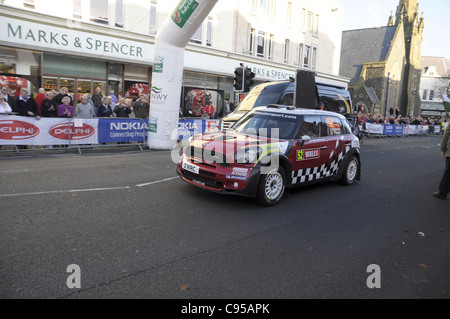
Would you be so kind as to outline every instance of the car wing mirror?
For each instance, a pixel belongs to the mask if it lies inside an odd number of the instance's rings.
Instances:
[[[299,146],[302,147],[303,147],[305,143],[311,141],[311,137],[307,135],[303,135],[305,136],[302,136],[299,142]]]

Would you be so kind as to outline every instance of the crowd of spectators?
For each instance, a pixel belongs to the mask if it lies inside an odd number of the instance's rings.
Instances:
[[[130,96],[118,97],[114,96],[114,91],[110,91],[110,95],[103,95],[102,88],[97,87],[93,95],[88,93],[83,95],[75,106],[73,96],[68,93],[68,87],[62,87],[59,93],[54,90],[46,91],[42,88],[39,89],[37,95],[33,98],[28,89],[22,88],[18,97],[14,97],[10,93],[9,87],[5,85],[1,87],[0,102],[0,114],[15,114],[23,116],[29,116],[38,118],[42,117],[53,117],[68,118],[77,117],[81,118],[104,117],[124,117],[149,118],[149,97],[145,94],[141,93],[138,99],[134,101]]]
[[[379,113],[374,114],[368,113],[363,113],[360,111],[354,113],[358,116],[358,121],[360,125],[364,125],[364,123],[379,124],[388,124],[392,125],[396,124],[405,125],[430,125],[432,126],[441,125],[445,119],[437,118],[424,118],[420,116],[414,117],[407,116],[400,115],[402,114],[394,115],[383,116]]]

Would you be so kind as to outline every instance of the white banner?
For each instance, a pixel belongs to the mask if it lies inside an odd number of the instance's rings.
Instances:
[[[80,144],[98,144],[98,119],[80,119],[44,118],[37,120],[33,117],[11,116],[0,115],[0,145],[57,145]]]

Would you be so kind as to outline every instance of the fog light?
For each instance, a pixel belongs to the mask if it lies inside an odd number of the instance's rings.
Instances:
[[[234,188],[238,188],[239,184],[237,182],[233,182],[235,183],[233,184]]]

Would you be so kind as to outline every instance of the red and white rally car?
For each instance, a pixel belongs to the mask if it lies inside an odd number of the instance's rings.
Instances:
[[[182,150],[177,167],[177,172],[184,181],[203,189],[215,192],[255,197],[259,203],[267,206],[277,204],[281,199],[287,188],[323,181],[328,179],[339,180],[347,186],[360,179],[361,166],[359,139],[353,134],[345,117],[337,113],[308,109],[298,109],[292,106],[270,105],[268,106],[255,108],[243,117],[228,131],[193,136]]]

